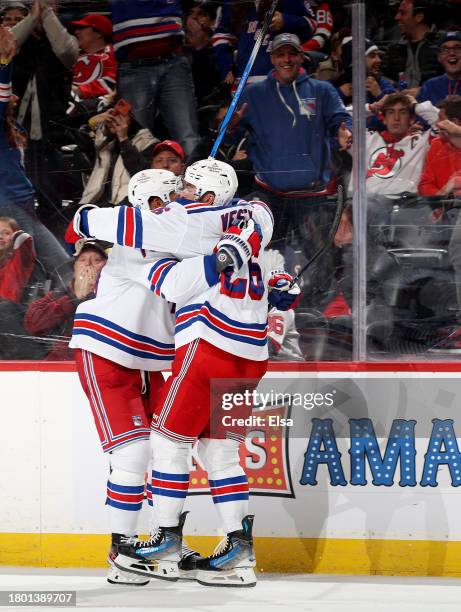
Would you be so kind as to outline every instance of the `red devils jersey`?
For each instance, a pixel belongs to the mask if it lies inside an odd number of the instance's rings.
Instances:
[[[97,97],[110,93],[115,89],[116,69],[116,63],[112,46],[108,44],[103,50],[97,53],[85,54],[81,54],[72,68],[73,72],[73,84],[79,87],[80,91],[80,97],[84,98]]]

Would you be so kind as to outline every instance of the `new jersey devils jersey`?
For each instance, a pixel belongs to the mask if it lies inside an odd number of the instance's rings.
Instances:
[[[424,161],[432,134],[431,130],[409,134],[397,141],[386,137],[386,133],[368,131],[366,135],[367,172],[366,177],[366,189],[368,194],[397,194],[406,191],[416,193]],[[429,102],[425,102],[416,105],[415,112],[431,125],[438,119],[438,109]],[[352,192],[353,187],[351,178],[350,191]]]

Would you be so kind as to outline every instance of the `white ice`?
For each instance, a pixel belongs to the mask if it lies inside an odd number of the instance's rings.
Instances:
[[[52,590],[77,591],[77,608],[98,612],[102,608],[111,608],[119,612],[157,611],[180,612],[192,611],[203,612],[299,612],[391,612],[461,612],[461,579],[445,578],[414,578],[371,576],[283,575],[275,574],[258,576],[259,582],[254,589],[205,587],[190,581],[170,583],[154,579],[145,587],[124,587],[110,585],[105,581],[105,570],[92,570],[4,567],[0,569],[0,590]],[[22,609],[42,611],[56,610],[56,607],[0,607],[0,611],[5,610],[18,611]]]

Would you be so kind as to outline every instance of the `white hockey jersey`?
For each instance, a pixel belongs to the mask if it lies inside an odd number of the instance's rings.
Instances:
[[[396,142],[387,142],[380,132],[367,131],[366,138],[366,155],[367,159],[366,166],[366,189],[368,194],[386,195],[407,192],[417,193],[418,185],[430,139],[433,134],[430,129],[424,132],[408,135]],[[432,105],[430,100],[416,105],[415,113],[432,125],[438,120],[439,109]],[[353,184],[351,176],[349,187],[350,194],[353,192]]]
[[[174,328],[175,324],[174,305],[152,292],[147,276],[153,264],[159,260],[160,254],[114,245],[109,255],[108,261],[101,273],[95,298],[81,303],[77,309],[74,321],[73,335],[69,347],[87,350],[129,368],[150,371],[158,371],[169,367],[174,357]],[[202,291],[209,286],[206,278],[203,257],[195,257],[179,264],[176,270],[176,275],[183,284],[187,284],[188,291],[196,293]]]
[[[211,253],[222,234],[231,225],[250,216],[260,225],[263,235],[262,250],[272,237],[273,219],[269,209],[264,203],[236,200],[226,206],[212,206],[181,199],[151,213],[128,207],[114,209],[94,209],[83,212],[80,219],[76,219],[76,231],[92,237],[115,242],[121,245],[143,248],[160,252],[157,260],[151,267],[146,277],[151,289],[156,295],[176,304],[175,345],[179,347],[197,338],[201,338],[229,353],[253,360],[267,360],[267,289],[258,259],[254,258],[239,271],[238,275],[227,273],[221,275],[220,282],[216,285],[217,276],[212,261],[206,258],[203,273],[207,286],[192,282],[192,273],[188,278],[177,264],[180,260]]]
[[[149,254],[138,249],[127,249],[114,245],[99,280],[96,297],[79,304],[75,315],[73,333],[69,346],[89,351],[128,368],[152,371],[158,371],[169,367],[174,357],[174,321],[173,306],[150,292],[145,286],[134,279],[145,272],[145,267],[152,259]]]

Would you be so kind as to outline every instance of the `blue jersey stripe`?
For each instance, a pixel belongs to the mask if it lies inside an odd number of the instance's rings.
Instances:
[[[134,244],[135,248],[142,248],[143,231],[143,227],[141,210],[139,208],[135,208],[135,214],[134,218],[135,226],[135,237]]]
[[[238,335],[238,333],[231,333],[223,330],[213,324],[205,317],[201,315],[199,315],[175,327],[175,334],[177,334],[185,329],[198,322],[202,322],[208,327],[219,334],[227,338],[243,343],[251,344],[257,346],[263,346],[267,345],[267,338],[259,340],[254,338],[249,338],[242,335]]]
[[[116,484],[108,480],[107,486],[110,490],[118,493],[135,494],[139,494],[144,492],[144,485],[136,486],[128,486]]]
[[[152,473],[152,477],[157,479],[164,480],[168,480],[178,482],[188,482],[189,480],[189,474],[174,474],[158,472],[153,470]]]
[[[223,503],[235,501],[240,500],[248,500],[249,498],[249,494],[247,493],[233,493],[233,494],[218,496],[220,497],[213,496],[213,501],[215,504],[219,503]]]
[[[109,498],[107,498],[106,503],[108,505],[115,508],[123,510],[133,511],[137,511],[141,510],[142,506],[142,502],[135,504],[129,504],[116,501]]]
[[[87,336],[104,343],[124,352],[134,356],[147,359],[171,361],[174,359],[174,350],[170,356],[169,354],[163,355],[156,355],[149,352],[134,349],[130,347],[92,330],[74,329],[73,334],[75,336],[80,335]]]
[[[246,475],[241,475],[243,476],[239,476],[228,478],[217,480],[209,480],[210,487],[215,488],[222,486],[236,484],[241,484],[239,483],[247,484],[248,481]]]
[[[168,344],[156,341],[149,337],[135,333],[111,321],[97,315],[81,313],[77,313],[75,316],[75,320],[79,320],[83,321],[87,320],[92,322],[99,323],[117,332],[119,332],[134,340],[142,342],[150,345],[154,348],[168,349],[174,350],[174,344]]]
[[[220,319],[227,324],[234,326],[243,330],[247,329],[248,330],[264,331],[267,327],[266,323],[257,324],[259,323],[249,324],[243,323],[232,319],[213,307],[211,305],[207,300],[202,304],[192,304],[180,309],[176,312],[176,316],[178,317],[183,314],[196,310],[199,311],[204,305],[216,318]]]
[[[187,491],[182,491],[166,489],[162,489],[154,487],[152,489],[152,494],[155,495],[163,496],[181,499],[186,498],[187,494]]]
[[[125,206],[121,206],[119,210],[118,218],[117,231],[117,243],[120,245],[124,245],[125,222],[125,212],[126,208]]]

